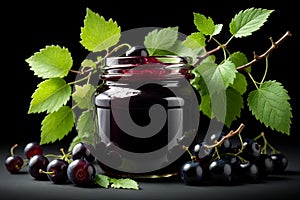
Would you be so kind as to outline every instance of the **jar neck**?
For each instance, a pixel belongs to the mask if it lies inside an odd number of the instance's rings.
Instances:
[[[148,82],[154,81],[163,82],[173,82],[177,80],[184,79],[191,80],[194,74],[190,73],[191,66],[188,62],[188,59],[185,57],[171,56],[134,56],[132,57],[111,57],[106,59],[106,65],[104,68],[104,72],[101,78],[106,81],[111,82],[120,82],[126,84],[130,84],[130,82],[135,82],[139,81]]]

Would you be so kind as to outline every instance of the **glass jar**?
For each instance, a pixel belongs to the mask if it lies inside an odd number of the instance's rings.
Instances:
[[[170,177],[178,174],[180,168],[184,161],[191,159],[189,154],[184,148],[189,146],[196,142],[199,118],[199,97],[189,82],[194,77],[190,72],[191,67],[188,57],[170,56],[133,56],[125,57],[110,57],[106,59],[106,64],[104,72],[101,76],[103,83],[96,93],[95,102],[99,130],[95,146],[97,161],[104,172],[112,176],[145,178]]]

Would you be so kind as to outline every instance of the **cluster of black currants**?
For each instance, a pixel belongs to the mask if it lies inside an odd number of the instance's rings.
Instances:
[[[180,168],[180,177],[185,184],[190,185],[216,184],[220,185],[235,184],[243,182],[256,181],[261,180],[271,174],[282,174],[288,166],[288,159],[284,154],[272,147],[265,137],[263,132],[257,137],[252,139],[248,138],[243,139],[241,135],[241,131],[245,125],[242,124],[236,131],[231,131],[227,134],[221,131],[213,133],[208,141],[199,142],[198,144],[194,145],[191,151],[186,147],[185,148],[191,156],[191,160],[186,161]],[[264,142],[262,145],[258,139],[262,137]]]
[[[66,154],[62,148],[61,150],[61,155],[45,154],[42,146],[38,143],[34,142],[30,142],[25,146],[24,151],[25,159],[18,155],[14,155],[14,150],[18,145],[13,146],[10,151],[11,155],[7,157],[5,161],[5,165],[7,170],[12,174],[16,174],[20,172],[22,168],[26,167],[29,174],[36,180],[49,180],[53,182],[53,183],[62,184],[70,182],[78,186],[87,186],[93,183],[94,178],[96,174],[96,169],[93,163],[95,161],[95,157],[91,153],[88,147],[85,143],[79,142],[73,147],[72,151]]]

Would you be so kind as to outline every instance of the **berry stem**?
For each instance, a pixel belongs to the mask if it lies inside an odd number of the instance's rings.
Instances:
[[[183,145],[184,146],[182,146],[185,151],[187,151],[190,156],[190,157],[192,161],[196,161],[196,156],[192,155],[192,154],[189,149],[188,147]]]
[[[14,153],[14,149],[19,145],[17,144],[13,145],[10,149],[10,153],[13,157]]]
[[[71,159],[71,154],[69,153],[67,154],[65,153],[63,148],[60,149],[60,150],[62,154],[62,159],[68,162],[69,164],[71,162],[70,157]]]
[[[45,171],[41,169],[39,169],[39,173],[42,174],[42,173],[47,174],[51,174],[49,175],[56,173],[53,171],[48,171],[50,172],[46,171]]]

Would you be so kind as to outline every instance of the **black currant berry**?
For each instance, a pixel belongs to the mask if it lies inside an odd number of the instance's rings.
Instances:
[[[31,176],[37,180],[49,180],[47,174],[43,173],[40,173],[41,170],[46,172],[47,166],[49,163],[49,162],[48,158],[43,155],[41,155],[37,154],[39,155],[34,155],[34,156],[30,158],[28,165],[28,171]]]
[[[31,142],[27,144],[24,149],[24,154],[27,159],[29,159],[35,155],[43,155],[43,149],[39,143],[35,142]]]
[[[133,47],[126,51],[125,56],[148,56],[149,54],[146,48],[141,46],[133,46]]]
[[[89,149],[85,143],[81,142],[78,143],[73,147],[72,152],[72,159],[74,160],[83,158],[90,162],[93,162],[95,159],[95,157],[94,157]]]
[[[90,184],[91,184],[94,179],[96,172],[96,170],[93,164],[84,159],[76,159],[69,163],[67,170],[68,179],[75,185],[80,186],[86,186]]]
[[[180,177],[183,182],[188,185],[198,185],[202,183],[203,179],[203,171],[201,166],[199,162],[195,161],[187,161],[187,162],[183,164],[180,170]]]
[[[68,162],[62,159],[55,159],[50,162],[49,163],[47,166],[46,172],[45,172],[41,170],[41,173],[46,173],[48,177],[51,181],[55,183],[59,183],[59,184],[67,182],[68,178],[67,173]]]
[[[214,159],[209,166],[210,178],[214,183],[220,183],[218,184],[229,183],[231,180],[231,173],[232,171],[231,166],[226,160],[222,159]]]
[[[5,161],[5,164],[6,168],[10,173],[15,174],[19,172],[20,172],[20,171],[23,166],[24,162],[23,158],[19,156],[14,154],[14,149],[19,145],[17,144],[16,144],[10,148],[10,156],[7,157]]]
[[[239,172],[240,180],[246,180],[244,181],[253,180],[257,180],[257,179],[259,176],[259,171],[258,167],[255,163],[248,161],[245,162],[240,164],[239,167]]]
[[[14,174],[19,173],[24,163],[23,159],[20,156],[16,155],[12,155],[8,157],[7,157],[5,161],[5,165],[7,170],[11,173]]]
[[[260,155],[255,162],[258,168],[259,172],[259,177],[265,177],[273,172],[273,165],[274,167],[273,161],[270,155],[268,154],[260,154]]]
[[[201,142],[201,143],[195,145],[193,149],[193,153],[197,161],[199,161],[203,169],[207,169],[211,161],[213,152],[212,149],[213,148],[206,148],[205,145],[206,144],[205,142]]]
[[[260,144],[256,141],[252,139],[248,138],[246,139],[245,139],[243,144],[244,148],[242,153],[241,156],[247,160],[252,161],[256,160],[259,157],[261,153],[261,148]]]
[[[273,154],[272,153],[271,158],[273,162],[273,169],[272,173],[275,174],[280,174],[284,172],[287,167],[288,163],[288,159],[284,154],[280,153],[275,153],[277,154]]]

